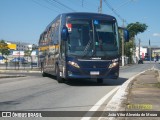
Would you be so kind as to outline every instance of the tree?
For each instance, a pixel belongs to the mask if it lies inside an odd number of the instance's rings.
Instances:
[[[146,29],[147,31],[148,26],[146,24],[137,22],[136,23],[132,23],[128,24],[127,28],[130,34],[130,38],[134,38],[135,36],[136,35],[140,33],[143,33]]]
[[[4,40],[0,40],[0,52],[3,58],[4,55],[8,56],[10,52],[7,42],[6,44]],[[7,63],[8,65],[7,60],[7,58],[5,58],[6,62],[5,61],[6,65],[6,70],[7,68]]]
[[[1,56],[5,55],[9,55],[10,51],[9,52],[9,48],[7,44],[7,42],[6,44],[4,40],[0,40],[0,53],[3,55]]]
[[[32,63],[32,52],[37,49],[38,49],[38,46],[34,44],[33,43],[31,51],[29,48],[27,48],[29,49],[24,51],[24,56],[29,57],[30,57],[31,61],[31,70],[33,68]]]
[[[132,63],[132,60],[133,50],[135,47],[134,41],[130,40],[132,41],[130,41],[126,43],[125,44],[125,49],[124,47],[125,51],[124,49],[124,54],[129,57],[129,63]]]
[[[30,57],[30,59],[32,59],[31,56],[32,51],[28,49],[29,50],[25,50],[24,52],[24,56],[27,57],[27,61],[28,61],[28,57]]]
[[[126,43],[125,46],[125,55],[129,57],[130,58],[130,62],[132,62],[131,57],[132,59],[133,52],[135,48],[135,45],[136,47],[134,40],[135,42],[135,36],[138,34],[142,33],[147,30],[148,26],[146,24],[137,22],[136,23],[132,23],[128,24],[127,28],[129,32],[129,34],[130,42]]]
[[[24,52],[24,56],[29,57],[31,56],[31,52],[33,51],[29,50],[25,50]]]

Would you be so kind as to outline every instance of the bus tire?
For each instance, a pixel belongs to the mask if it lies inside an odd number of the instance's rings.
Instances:
[[[118,79],[119,77],[119,71],[114,77],[113,79]]]
[[[44,72],[44,68],[42,68],[41,73],[42,71],[42,76],[45,77],[47,77],[47,73]]]
[[[47,75],[44,71],[42,74],[43,77],[47,77]]]
[[[97,83],[103,83],[103,79],[101,78],[97,78]]]
[[[116,76],[112,79],[118,79],[119,77],[120,76]]]
[[[64,79],[60,77],[60,71],[58,65],[56,67],[56,78],[59,84],[60,83],[64,83]]]

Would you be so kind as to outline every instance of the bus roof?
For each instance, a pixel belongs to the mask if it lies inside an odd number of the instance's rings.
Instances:
[[[97,13],[85,12],[72,12],[68,13],[62,13],[57,16],[56,17],[46,28],[46,30],[51,26],[54,21],[58,16],[62,16],[64,18],[67,16],[71,16],[75,18],[81,18],[79,17],[86,19],[105,19],[109,21],[116,21],[116,18],[110,15]]]
[[[85,12],[73,12],[69,13],[65,13],[59,14],[63,16],[67,16],[71,15],[76,16],[76,17],[81,16],[85,18],[104,18],[112,20],[115,19],[116,21],[116,18],[110,15],[97,13]]]
[[[79,18],[90,19],[105,19],[109,21],[116,21],[116,18],[113,16],[105,14],[98,13],[86,12],[71,12],[69,13],[62,13],[56,16],[54,20],[49,24],[41,35],[49,28],[58,16],[62,16],[64,18],[67,16],[71,16],[75,18]]]

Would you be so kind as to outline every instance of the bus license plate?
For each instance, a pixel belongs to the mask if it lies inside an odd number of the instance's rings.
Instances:
[[[99,71],[90,71],[90,75],[99,75]]]

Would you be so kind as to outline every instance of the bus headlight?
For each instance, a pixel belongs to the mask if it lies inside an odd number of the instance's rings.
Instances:
[[[118,65],[119,63],[118,64],[118,59],[114,59],[113,61],[112,59],[112,62],[109,67],[110,68],[112,68]]]
[[[68,65],[69,64],[77,68],[80,68],[78,64],[72,61],[68,61]]]

